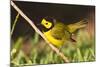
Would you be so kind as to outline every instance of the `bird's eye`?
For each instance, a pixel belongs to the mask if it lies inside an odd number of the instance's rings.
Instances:
[[[48,23],[45,24],[48,25]]]

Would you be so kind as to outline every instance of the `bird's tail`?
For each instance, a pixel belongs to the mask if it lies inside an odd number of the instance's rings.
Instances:
[[[86,27],[87,23],[87,21],[88,20],[84,19],[80,21],[72,24],[67,25],[66,27],[69,32],[72,33],[79,29]]]
[[[86,27],[87,23],[87,21],[88,20],[84,19],[74,24],[79,27],[76,28],[81,28]]]

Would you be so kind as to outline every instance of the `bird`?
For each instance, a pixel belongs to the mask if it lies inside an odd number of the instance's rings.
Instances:
[[[76,40],[71,36],[75,35],[73,34],[82,28],[86,27],[86,21],[82,20],[81,20],[78,22],[70,24],[65,24],[62,22],[56,20],[56,19],[49,17],[45,17],[41,20],[40,24],[42,28],[41,28],[44,35],[49,42],[53,45],[57,47],[61,47],[68,41],[70,41],[75,42]]]

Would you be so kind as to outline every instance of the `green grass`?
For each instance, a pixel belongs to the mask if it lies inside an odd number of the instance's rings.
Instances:
[[[63,59],[59,56],[53,51],[52,50],[39,35],[36,33],[33,38],[30,38],[31,42],[30,40],[32,46],[31,51],[28,53],[31,54],[27,56],[27,54],[25,54],[25,51],[24,53],[21,47],[22,47],[22,42],[24,38],[25,37],[19,37],[19,39],[17,40],[12,44],[13,46],[11,50],[11,65],[15,65],[13,66],[20,65],[30,65],[45,64],[53,64],[64,63]],[[80,35],[78,39],[77,37],[77,41],[75,45],[74,43],[74,45],[70,42],[62,47],[61,50],[64,55],[71,61],[69,62],[84,62],[82,61],[86,62],[89,61],[87,62],[94,61],[95,59],[95,55],[94,42],[94,38],[90,39],[87,36],[86,38],[87,33],[85,31],[84,35],[77,34]],[[15,52],[13,51],[16,50]]]

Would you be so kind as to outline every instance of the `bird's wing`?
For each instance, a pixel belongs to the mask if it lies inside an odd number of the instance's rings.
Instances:
[[[61,23],[57,23],[51,31],[51,34],[55,39],[62,40],[62,39],[65,34],[64,29],[64,25]]]
[[[86,25],[87,21],[86,20],[82,20],[73,24],[70,24],[66,26],[67,32],[68,30],[71,34],[72,33],[82,28],[86,27],[87,23]]]

